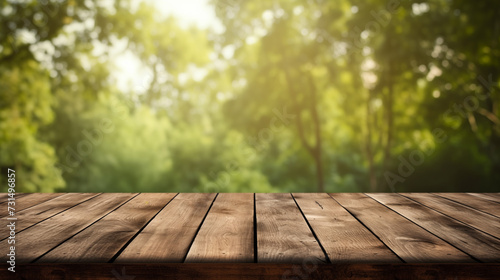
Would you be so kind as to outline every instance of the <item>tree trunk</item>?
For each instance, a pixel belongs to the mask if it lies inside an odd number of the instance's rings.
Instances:
[[[386,108],[387,126],[386,143],[384,151],[383,170],[386,171],[389,169],[389,163],[391,155],[391,151],[393,134],[393,86],[391,78],[389,78],[388,82],[388,92]],[[389,76],[392,75],[392,71],[389,71]]]
[[[322,160],[321,151],[318,150],[318,152],[316,152],[314,156],[316,168],[317,186],[318,192],[323,192],[325,191],[324,186],[323,166]]]
[[[323,164],[322,161],[322,146],[321,127],[318,110],[317,109],[317,90],[314,83],[312,77],[308,74],[308,80],[310,88],[311,99],[311,103],[310,108],[313,121],[314,125],[315,143],[314,150],[314,155],[316,165],[317,177],[317,184],[318,192],[324,192]]]
[[[292,99],[293,99],[297,114],[296,119],[299,137],[302,144],[313,158],[316,170],[317,192],[324,192],[323,164],[322,161],[322,151],[321,126],[319,116],[317,109],[317,91],[311,76],[307,76],[311,94],[309,112],[313,121],[315,144],[314,146],[308,143],[307,138],[305,134],[301,116],[302,109],[300,109],[300,105],[298,99],[298,95],[293,86],[292,87],[293,81],[287,67],[284,71],[288,87],[293,95]]]
[[[369,175],[370,189],[369,187],[370,192],[375,192],[377,189],[377,179],[375,171],[374,162],[374,157],[372,149],[372,128],[370,119],[372,114],[371,107],[372,93],[373,92],[369,91],[368,96],[368,98],[366,106],[366,115],[367,137],[367,141],[366,145],[369,167]]]

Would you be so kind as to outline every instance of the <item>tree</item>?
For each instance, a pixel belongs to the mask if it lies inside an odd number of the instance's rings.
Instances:
[[[251,126],[250,134],[259,134],[274,116],[269,112],[286,106],[294,116],[294,125],[297,137],[305,151],[312,157],[315,168],[317,191],[324,191],[323,126],[326,116],[321,115],[325,94],[336,80],[332,75],[336,70],[327,46],[312,36],[304,36],[304,32],[318,32],[321,22],[315,13],[332,10],[339,12],[333,5],[323,4],[309,4],[306,8],[295,1],[255,2],[235,4],[225,9],[219,9],[218,14],[227,28],[223,40],[225,47],[235,48],[235,57],[230,59],[242,61],[237,64],[233,63],[235,76],[239,74],[247,80],[247,85],[244,91],[228,104],[228,113],[232,118],[236,117],[241,121],[238,126]],[[250,38],[258,38],[255,44],[246,43]],[[251,59],[257,60],[256,64]]]

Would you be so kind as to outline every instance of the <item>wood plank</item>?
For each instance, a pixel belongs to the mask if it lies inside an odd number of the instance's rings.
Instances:
[[[293,196],[304,214],[332,263],[398,263],[402,261],[364,226],[360,223],[348,212],[326,193],[294,193]]]
[[[217,197],[212,207],[198,233],[187,255],[185,262],[194,262],[198,263],[205,262],[254,262],[254,194],[250,193],[221,193]]]
[[[500,239],[500,218],[484,213],[458,203],[427,193],[402,193],[401,195],[408,197],[424,205],[440,212],[444,214],[467,224],[483,231]]]
[[[474,262],[474,260],[464,253],[435,236],[369,197],[363,194],[357,193],[338,193],[330,195],[366,226],[376,235],[394,252],[403,260],[410,263],[417,262],[426,262],[430,263],[439,262]]]
[[[422,205],[405,197],[395,194],[387,194],[380,193],[376,194],[368,194],[368,195],[422,227],[479,260],[483,262],[500,262],[500,240],[468,226],[460,222]]]
[[[2,198],[0,200],[0,204],[6,203],[10,200],[7,199],[11,198],[8,196],[8,193],[2,193]],[[14,199],[15,197],[16,201],[17,199],[30,194],[31,193],[15,193]]]
[[[115,264],[111,263],[97,264],[34,264],[16,264],[16,279],[60,279],[85,280],[89,279],[112,280],[167,279],[219,280],[230,279],[243,279],[247,280],[256,279],[267,279],[334,280],[373,279],[377,280],[384,279],[404,279],[437,280],[445,279],[454,280],[497,280],[500,273],[500,264],[359,264],[322,264],[314,265],[306,264],[302,265],[296,264],[222,263],[190,263],[174,264],[170,263],[138,264]],[[1,265],[0,270],[0,279],[12,279],[13,273],[7,270],[8,265]]]
[[[500,197],[496,197],[491,195],[491,192],[490,194],[486,193],[469,193],[467,194],[472,195],[483,199],[492,201],[498,203],[500,203]]]
[[[27,209],[38,204],[48,201],[57,197],[63,195],[63,193],[34,193],[32,194],[28,194],[21,197],[16,196],[15,205],[15,212],[16,214],[21,211],[25,209]],[[7,211],[3,211],[1,212],[0,217],[4,217],[8,216],[8,215]]]
[[[16,248],[17,252],[22,252],[17,255],[16,263],[27,263],[32,261],[41,256],[61,243],[101,218],[108,213],[118,207],[137,194],[125,193],[106,193],[74,207],[64,212],[25,230],[16,235]],[[7,261],[6,253],[0,257],[3,262]]]
[[[98,195],[94,193],[67,193],[69,194],[64,194],[55,198],[27,209],[23,210],[16,214],[18,221],[16,224],[16,233],[19,233],[29,227],[66,210],[80,203]],[[6,236],[2,240],[8,237],[10,230],[6,227],[2,227],[0,230],[0,237]],[[4,217],[5,222],[7,217]]]
[[[84,262],[91,263],[108,262],[134,235],[176,195],[172,193],[143,193],[135,197],[119,208],[65,242],[38,260],[37,262],[59,263],[64,262]]]
[[[500,205],[490,200],[485,199],[465,193],[433,193],[436,195],[452,200],[459,203],[464,204],[475,209],[495,216],[500,218]]]
[[[199,193],[180,193],[165,207],[123,251],[114,262],[119,263],[175,262],[183,262],[184,259],[203,219],[217,194]]]
[[[256,198],[257,243],[257,251],[258,255],[257,262],[262,263],[270,262],[277,263],[301,263],[305,260],[315,263],[326,263],[326,257],[299,210],[290,193],[257,193]]]

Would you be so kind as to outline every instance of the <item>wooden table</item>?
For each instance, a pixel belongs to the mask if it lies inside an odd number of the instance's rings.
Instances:
[[[250,279],[264,273],[280,279],[318,279],[360,277],[374,278],[390,276],[403,278],[409,274],[418,275],[423,279],[458,277],[500,279],[500,193],[334,193],[277,193],[273,194],[233,193],[206,194],[200,193],[53,193],[17,194],[15,211],[16,223],[16,274],[27,278],[43,275],[70,275],[72,279],[95,277],[106,279],[139,279],[143,276],[152,273],[157,276],[215,279],[231,278]],[[6,193],[0,196],[1,217],[6,225],[8,217]],[[4,252],[8,251],[7,242],[10,231],[5,225],[0,230]],[[4,264],[8,259],[3,252],[0,259]],[[0,276],[9,273],[3,265]]]

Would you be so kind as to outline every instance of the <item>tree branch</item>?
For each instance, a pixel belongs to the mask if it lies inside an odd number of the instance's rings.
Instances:
[[[489,111],[483,108],[479,108],[477,112],[482,115],[489,119],[492,122],[497,125],[500,125],[500,120],[496,115]]]
[[[304,147],[314,156],[315,151],[313,147],[308,143],[306,138],[305,136],[301,115],[301,111],[299,108],[299,104],[297,99],[298,95],[292,85],[292,81],[291,76],[289,72],[288,67],[285,67],[285,70],[284,70],[288,88],[294,97],[295,98],[292,98],[297,111],[297,116],[296,120],[298,129],[298,133],[301,141]]]

